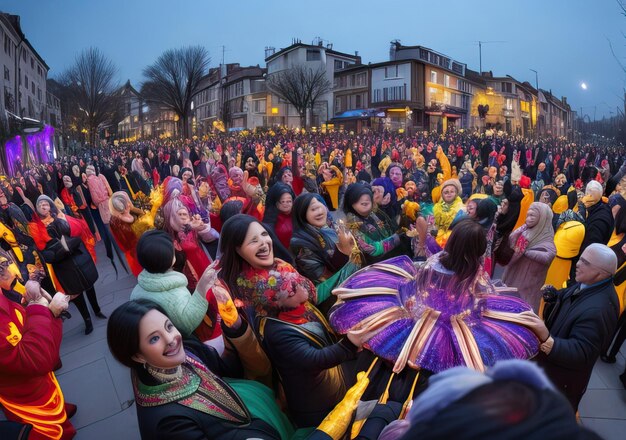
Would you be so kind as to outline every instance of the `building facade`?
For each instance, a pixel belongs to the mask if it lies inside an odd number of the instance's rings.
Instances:
[[[0,52],[0,69],[2,69],[2,96],[0,100],[1,118],[7,118],[6,111],[21,118],[25,117],[44,122],[46,118],[47,103],[46,82],[49,68],[43,59],[33,47],[25,36],[21,28],[19,16],[0,12],[0,41],[2,45]]]
[[[404,46],[396,41],[391,43],[390,52],[390,60],[396,61],[403,60],[414,60],[420,62],[424,67],[423,81],[424,85],[424,113],[423,122],[420,127],[429,130],[442,132],[452,128],[468,128],[470,124],[470,105],[472,97],[472,88],[470,83],[465,77],[466,65],[434,50],[421,46]]]
[[[331,89],[325,93],[317,100],[316,105],[309,116],[309,123],[313,126],[320,126],[330,119],[335,114],[332,88],[335,72],[352,65],[361,64],[361,59],[357,52],[353,55],[336,51],[330,43],[326,44],[321,40],[314,41],[311,45],[305,44],[298,40],[294,40],[291,46],[276,51],[273,47],[266,48],[266,59],[267,75],[269,76],[296,66],[303,66],[315,72],[323,71]],[[300,115],[291,104],[278,98],[275,94],[270,93],[268,98],[267,107],[270,111],[270,125],[282,125],[290,127],[299,127],[301,123]]]

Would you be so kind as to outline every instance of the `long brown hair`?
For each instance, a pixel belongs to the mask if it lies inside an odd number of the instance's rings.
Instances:
[[[440,258],[440,262],[445,268],[454,272],[458,278],[460,282],[465,281],[475,275],[480,267],[481,263],[481,258],[486,250],[487,242],[485,232],[481,225],[474,220],[469,218],[464,218],[455,225],[449,238],[445,246],[443,254]]]

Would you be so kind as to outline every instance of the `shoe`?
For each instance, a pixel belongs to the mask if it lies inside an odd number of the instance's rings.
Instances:
[[[606,355],[601,355],[600,357],[603,362],[610,364],[612,364],[616,362],[616,358],[614,356]]]
[[[98,312],[94,315],[97,315],[95,316],[101,319],[107,319],[107,316],[101,312]]]
[[[91,320],[85,322],[85,335],[88,335],[93,332],[94,328],[92,323]]]
[[[70,403],[65,402],[65,408],[68,420],[69,419],[71,418],[76,414],[77,410],[77,405]]]

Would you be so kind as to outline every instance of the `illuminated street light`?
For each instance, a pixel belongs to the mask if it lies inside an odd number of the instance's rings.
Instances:
[[[583,90],[587,90],[588,88],[587,84],[585,82],[581,82],[580,86]]]

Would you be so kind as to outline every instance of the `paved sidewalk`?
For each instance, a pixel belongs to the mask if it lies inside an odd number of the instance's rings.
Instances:
[[[139,439],[133,395],[128,369],[116,362],[109,352],[106,341],[106,321],[94,318],[94,333],[84,336],[84,326],[81,316],[72,304],[70,310],[73,317],[64,323],[64,337],[61,349],[63,368],[56,373],[67,400],[78,405],[78,411],[72,421],[78,430],[77,440],[132,440]],[[616,364],[610,365],[599,362],[596,366],[586,394],[580,406],[581,422],[608,440],[622,440],[626,431],[626,393],[618,377],[624,369],[626,362],[626,345],[620,353]],[[118,280],[109,261],[104,254],[104,248],[100,243],[97,248],[100,277],[96,285],[96,291],[104,313],[109,316],[116,307],[128,300],[132,288],[136,283],[135,278],[122,271]]]

